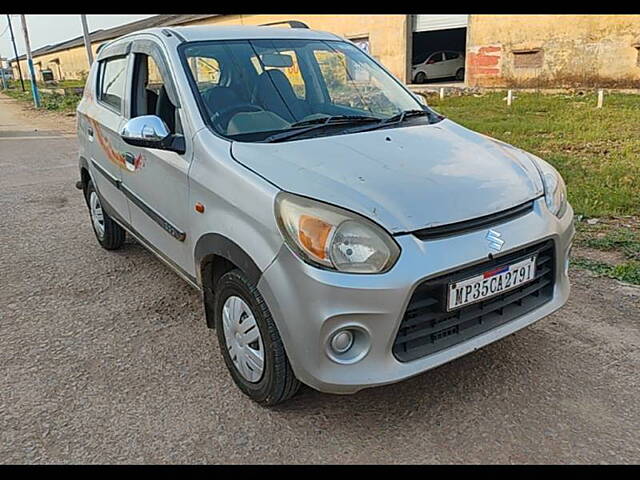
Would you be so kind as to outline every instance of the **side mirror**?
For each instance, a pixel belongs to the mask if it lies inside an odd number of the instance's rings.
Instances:
[[[428,105],[426,94],[425,94],[421,92],[412,92],[419,103],[420,103],[425,106],[429,106]]]
[[[172,135],[164,121],[160,117],[153,115],[145,115],[131,119],[126,123],[121,132],[121,137],[123,141],[131,145],[135,146],[165,150],[174,151],[178,153],[185,153],[185,147],[184,137],[180,135]]]

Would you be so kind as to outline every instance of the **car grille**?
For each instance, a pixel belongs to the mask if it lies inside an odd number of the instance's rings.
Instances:
[[[555,266],[554,245],[552,239],[548,241],[498,257],[452,273],[428,280],[419,285],[412,296],[401,324],[393,346],[393,354],[400,362],[408,362],[450,347],[515,319],[543,305],[552,298],[555,278]],[[479,302],[448,312],[446,308],[448,284],[479,274],[496,267],[516,262],[537,254],[535,279],[517,288]]]
[[[508,209],[495,213],[465,221],[428,228],[412,232],[412,234],[421,240],[430,240],[467,233],[496,225],[510,221],[525,215],[533,211],[534,203],[534,199],[524,203]]]

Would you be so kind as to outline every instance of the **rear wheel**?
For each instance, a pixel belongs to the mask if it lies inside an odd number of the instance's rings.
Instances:
[[[464,75],[465,71],[464,68],[459,68],[456,73],[456,80],[461,81],[465,80],[464,79]]]
[[[278,404],[292,397],[297,391],[300,385],[293,372],[286,354],[281,338],[267,306],[260,293],[241,271],[236,269],[224,274],[218,282],[215,292],[215,324],[218,341],[225,362],[236,385],[254,401],[267,406]]]
[[[101,246],[108,250],[112,250],[119,249],[125,241],[126,232],[122,227],[113,221],[113,219],[103,210],[101,202],[93,183],[89,181],[86,191],[86,197],[89,209],[93,229],[96,237]]]
[[[426,74],[423,72],[418,72],[418,73],[415,78],[415,82],[419,84],[425,83],[427,79]]]

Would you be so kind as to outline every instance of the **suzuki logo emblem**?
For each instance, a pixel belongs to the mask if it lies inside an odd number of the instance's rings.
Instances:
[[[494,230],[489,230],[485,238],[488,240],[490,248],[496,251],[500,251],[502,248],[505,242],[501,237],[501,233]]]

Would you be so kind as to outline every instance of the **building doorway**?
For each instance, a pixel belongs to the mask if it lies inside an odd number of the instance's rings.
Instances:
[[[410,82],[414,84],[453,82],[464,83],[465,71],[466,40],[468,20],[468,15],[413,15],[413,21],[411,71]]]

